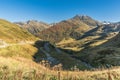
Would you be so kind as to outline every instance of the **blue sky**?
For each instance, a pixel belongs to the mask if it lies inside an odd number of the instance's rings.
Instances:
[[[58,22],[62,20],[71,18],[77,14],[86,15],[93,17],[95,19],[102,21],[108,21],[115,22],[120,21],[120,0],[0,0],[0,18],[2,18],[8,20],[12,22],[20,21],[33,20],[43,21],[49,23]]]

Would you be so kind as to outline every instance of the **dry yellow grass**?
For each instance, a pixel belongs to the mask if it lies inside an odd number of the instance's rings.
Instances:
[[[55,45],[61,45],[69,43],[77,41],[75,39],[71,38],[65,39],[65,38],[58,43]]]
[[[32,60],[20,57],[1,57],[0,55],[0,65],[1,63],[0,67],[3,66],[8,66],[10,70],[19,70],[20,69],[24,71],[25,70],[34,68],[33,69],[35,68],[36,70],[37,68],[40,69],[40,67],[42,71],[43,70],[46,68],[42,66],[37,64],[34,62]]]
[[[18,57],[22,57],[30,59],[34,58],[32,56],[37,52],[37,48],[29,44],[25,44],[23,45],[17,45],[9,46],[5,48],[0,48],[0,56],[9,57],[17,56]]]
[[[0,57],[0,76],[1,80],[17,80],[15,79],[24,80],[24,79],[31,80],[119,80],[120,78],[120,69],[119,67],[117,68],[103,70],[87,71],[60,71],[50,70],[41,65],[36,63],[31,60],[19,57],[6,57],[8,58],[4,57]]]
[[[80,47],[82,48],[80,48],[76,46],[77,47],[65,47],[64,49],[75,51],[79,51],[85,48]]]
[[[94,39],[96,39],[100,37],[101,36],[93,36],[95,37],[91,36],[88,36],[88,37],[78,40],[76,40],[72,38],[64,39],[55,45],[58,47],[65,49],[76,51],[81,51],[81,50],[85,48],[83,47],[81,47],[87,43],[89,43],[89,42],[94,40],[95,41]],[[102,41],[97,41],[91,44],[90,46],[92,47],[97,46],[107,41],[108,40],[100,40]],[[73,45],[74,45],[74,46],[73,47]]]
[[[98,46],[108,41],[109,40],[101,40],[97,41],[89,45],[92,47]]]

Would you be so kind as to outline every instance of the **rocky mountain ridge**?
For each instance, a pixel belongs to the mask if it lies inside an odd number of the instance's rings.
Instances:
[[[14,23],[25,29],[31,33],[35,35],[36,35],[40,32],[50,27],[50,25],[46,23],[37,21],[38,20],[28,20],[30,21],[22,22],[16,22]]]

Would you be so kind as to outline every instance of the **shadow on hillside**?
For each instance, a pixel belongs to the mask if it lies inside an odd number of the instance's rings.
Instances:
[[[54,49],[56,48],[48,42],[50,41],[43,41],[39,40],[35,42],[34,47],[35,47],[39,50],[33,55],[33,60],[38,63],[42,63],[44,65],[49,65],[49,67],[52,67],[59,64],[59,62],[57,62],[55,58],[51,56],[50,52],[51,54],[51,48]]]
[[[34,47],[36,47],[38,50],[33,56],[34,61],[38,63],[43,60],[45,60],[46,56],[40,49],[40,48],[44,46],[44,44],[48,42],[49,41],[41,41],[39,40],[35,42]]]
[[[100,28],[102,31],[103,26],[102,25],[98,25],[98,26],[84,33],[84,35],[83,35],[77,40],[82,39],[86,37],[98,35],[101,36],[99,39],[103,39],[103,38],[107,37],[107,33],[101,31],[101,33],[96,33],[100,31]]]

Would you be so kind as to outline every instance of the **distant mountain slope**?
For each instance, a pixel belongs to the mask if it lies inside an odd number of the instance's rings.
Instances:
[[[0,39],[7,42],[17,42],[27,40],[34,40],[37,38],[35,37],[27,31],[23,29],[18,26],[7,21],[2,19],[0,19]]]
[[[104,22],[104,30],[107,32],[119,32],[120,30],[120,22],[115,22],[117,23],[111,23],[105,24]]]
[[[99,25],[96,27],[92,29],[85,33],[84,34],[80,39],[90,36],[100,36],[102,40],[102,38],[110,38],[114,36],[115,35],[120,31],[118,26],[116,26],[116,30],[114,26],[112,26],[113,24],[110,25]]]
[[[60,22],[45,30],[44,30],[37,35],[38,36],[44,40],[47,40],[51,42],[58,42],[65,38],[67,38],[71,37],[75,39],[79,39],[81,35],[82,35],[86,32],[92,28],[86,24],[79,19],[77,19],[71,18],[73,19],[65,20]]]
[[[43,22],[39,22],[34,20],[30,20],[26,22],[15,22],[15,24],[16,24],[27,30],[31,33],[35,35],[44,30],[45,29],[50,27],[51,26]]]

